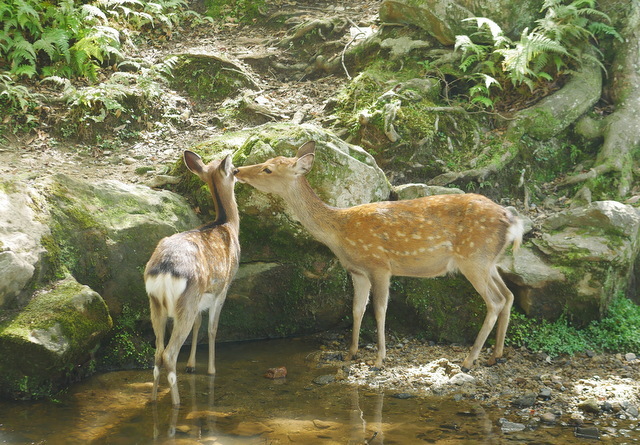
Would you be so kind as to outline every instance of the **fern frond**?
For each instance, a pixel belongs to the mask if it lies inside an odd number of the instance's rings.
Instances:
[[[33,43],[33,47],[35,51],[44,51],[48,56],[51,61],[56,61],[62,58],[68,62],[70,58],[69,45],[69,38],[63,29],[47,29],[42,35],[40,39]]]
[[[40,22],[40,17],[38,12],[34,8],[32,4],[22,0],[16,1],[17,9],[15,15],[20,28],[29,30],[32,34],[36,35],[43,30],[42,24]]]
[[[478,29],[480,29],[486,25],[489,30],[494,41],[501,35],[503,34],[501,27],[491,20],[485,17],[473,17],[471,18],[463,19],[462,22],[471,21],[475,21]]]
[[[19,66],[23,62],[27,62],[35,66],[36,53],[34,49],[32,44],[26,40],[21,36],[17,36],[16,40],[14,41],[9,53],[9,60]]]
[[[87,4],[81,6],[82,15],[85,20],[97,20],[102,23],[106,23],[108,19],[105,13],[101,9],[96,6]]]
[[[25,75],[29,77],[29,78],[33,77],[36,73],[36,70],[35,65],[17,65],[12,67],[11,72],[16,75],[19,76]]]
[[[612,37],[622,43],[624,40],[620,34],[616,31],[614,27],[601,22],[593,22],[589,24],[589,31],[594,35],[601,35],[608,36]]]
[[[471,103],[480,104],[484,107],[487,108],[493,109],[494,107],[494,102],[489,97],[483,96],[476,96],[471,99]]]

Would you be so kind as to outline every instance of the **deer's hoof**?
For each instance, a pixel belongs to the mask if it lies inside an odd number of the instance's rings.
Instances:
[[[461,366],[461,371],[465,373],[468,373],[470,370],[471,369],[464,366]]]
[[[194,367],[188,366],[185,368],[185,372],[187,373],[191,373],[192,374],[196,372],[196,368]]]

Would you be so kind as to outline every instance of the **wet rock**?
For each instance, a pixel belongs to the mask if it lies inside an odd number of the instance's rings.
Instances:
[[[324,421],[318,419],[314,419],[313,422],[314,426],[319,429],[328,429],[332,427],[332,423]]]
[[[313,379],[313,383],[320,385],[324,385],[332,383],[336,380],[334,375],[322,375]]]
[[[577,407],[584,412],[589,413],[596,414],[600,412],[600,407],[597,400],[593,399],[589,399],[580,403]]]
[[[637,358],[636,354],[632,353],[628,353],[626,354],[625,355],[625,360],[628,362],[632,362],[636,360]]]
[[[475,383],[476,378],[471,375],[464,373],[460,373],[455,375],[450,379],[450,383],[455,385],[462,386],[468,384]]]
[[[635,405],[630,404],[629,406],[625,407],[625,412],[630,416],[637,419],[640,413],[638,407]]]
[[[584,418],[581,414],[577,413],[573,413],[570,417],[569,422],[571,425],[582,425],[584,422]]]
[[[286,378],[287,374],[287,370],[286,367],[282,366],[281,367],[271,368],[268,369],[264,375],[265,378],[274,379]]]
[[[538,396],[541,400],[550,400],[552,392],[551,389],[547,388],[542,388],[539,393]]]
[[[408,399],[414,397],[412,394],[406,393],[396,393],[398,394],[393,394],[392,397],[403,400],[406,399]]]
[[[541,422],[545,423],[546,424],[554,424],[558,421],[556,415],[550,412],[545,412],[547,413],[543,413],[540,417]]]
[[[520,408],[526,408],[531,407],[535,404],[536,398],[536,394],[529,392],[522,396],[517,398],[512,401],[512,405],[517,407]]]
[[[597,427],[577,427],[574,432],[575,436],[575,437],[579,438],[594,439],[599,439],[600,437],[600,433]]]
[[[506,419],[500,419],[501,429],[503,433],[510,433],[523,431],[526,427],[524,424],[507,421]]]

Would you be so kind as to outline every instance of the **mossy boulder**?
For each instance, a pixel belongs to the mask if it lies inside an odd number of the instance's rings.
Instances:
[[[541,225],[541,234],[529,242],[508,261],[503,269],[509,280],[516,285],[516,303],[530,316],[554,320],[564,312],[576,325],[583,325],[604,315],[612,298],[618,295],[629,295],[634,278],[634,266],[640,250],[638,240],[640,225],[640,216],[635,208],[613,201],[599,201],[589,205],[557,213],[548,217]]]
[[[110,180],[95,182],[82,181],[63,175],[55,175],[44,186],[51,215],[52,240],[50,250],[57,258],[61,273],[69,272],[80,282],[89,286],[101,294],[114,314],[119,314],[124,301],[134,308],[148,307],[142,275],[145,264],[159,240],[174,233],[194,228],[201,224],[195,213],[182,197],[167,191],[155,191],[145,186],[125,184]]]
[[[99,295],[88,287],[80,284],[70,276],[34,294],[29,303],[21,310],[4,312],[0,318],[0,349],[2,357],[0,364],[0,395],[12,398],[34,398],[51,396],[85,374],[92,371],[91,354],[102,337],[108,332],[112,325],[112,321],[105,303]]]
[[[370,149],[380,167],[387,173],[392,183],[425,182],[442,174],[468,168],[477,168],[487,164],[502,153],[502,147],[492,141],[484,117],[470,114],[460,108],[440,105],[440,84],[437,80],[417,78],[419,70],[403,70],[404,74],[382,72],[379,65],[373,64],[360,73],[341,93],[337,99],[338,116],[354,129],[351,140]]]
[[[257,89],[256,83],[241,65],[233,62],[221,54],[180,54],[176,56],[178,61],[172,73],[171,87],[184,92],[203,109],[208,109],[213,104],[235,95],[243,89]]]

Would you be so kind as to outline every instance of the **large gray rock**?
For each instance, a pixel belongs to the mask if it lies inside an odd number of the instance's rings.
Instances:
[[[42,244],[43,237],[47,237],[50,233],[48,226],[41,220],[44,212],[41,206],[42,197],[26,181],[20,180],[11,181],[6,179],[0,183],[0,308],[12,305],[17,303],[18,297],[23,296],[28,285],[42,269],[43,261],[46,251]]]

